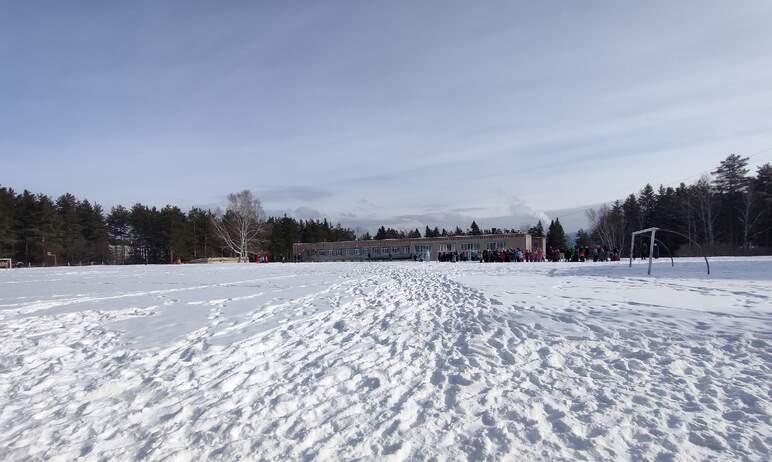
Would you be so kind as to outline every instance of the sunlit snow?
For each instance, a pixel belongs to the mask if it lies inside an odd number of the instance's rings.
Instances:
[[[712,276],[705,275],[705,263],[696,259],[657,262],[653,277],[646,276],[646,265],[600,264],[358,263],[100,267],[0,270],[0,460],[87,460],[382,459],[677,460],[730,459],[769,460],[772,449],[772,258],[729,258],[712,260]]]

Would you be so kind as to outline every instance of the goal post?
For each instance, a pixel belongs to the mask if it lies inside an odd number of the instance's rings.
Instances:
[[[652,275],[651,274],[654,252],[656,233],[660,228],[653,227],[642,230],[636,231],[632,233],[630,253],[629,267],[632,267],[633,259],[634,258],[635,240],[637,236],[645,234],[650,233],[649,254],[648,275]]]
[[[13,268],[13,262],[11,258],[0,258],[0,269],[9,269],[9,270]]]
[[[656,235],[658,231],[677,235],[687,240],[701,249],[703,248],[691,238],[677,231],[655,227],[644,229],[632,233],[630,251],[629,266],[631,269],[633,263],[636,237],[640,235],[650,234],[649,252],[648,275],[651,275],[652,267],[654,256],[655,242],[660,242],[664,247],[664,243],[656,239]],[[706,264],[707,275],[711,274],[710,264],[707,255],[703,254],[703,258]],[[666,248],[666,249],[670,255],[671,265],[674,266],[673,256],[671,250]]]

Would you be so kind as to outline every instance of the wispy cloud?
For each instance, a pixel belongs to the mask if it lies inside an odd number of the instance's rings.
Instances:
[[[330,197],[334,194],[330,191],[310,187],[300,186],[290,186],[286,187],[262,190],[258,190],[258,194],[261,199],[266,202],[281,202],[292,201],[311,202],[325,199]]]

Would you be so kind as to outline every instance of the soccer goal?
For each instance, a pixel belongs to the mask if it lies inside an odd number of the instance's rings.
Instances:
[[[632,267],[634,257],[636,238],[639,236],[644,236],[649,234],[649,250],[648,255],[649,259],[648,264],[648,275],[651,275],[653,259],[655,258],[655,247],[658,243],[664,247],[668,252],[671,262],[671,266],[675,267],[672,252],[660,241],[656,239],[657,232],[665,232],[675,234],[687,239],[698,247],[702,248],[698,244],[688,237],[678,232],[670,230],[654,227],[649,228],[633,232],[632,234],[630,252],[629,267]],[[707,256],[703,255],[705,261],[708,275],[710,275],[710,265]]]
[[[11,258],[0,258],[0,269],[12,269],[13,267],[13,262]]]
[[[655,227],[642,230],[636,231],[632,233],[630,252],[629,267],[632,267],[634,256],[636,238],[640,235],[650,234],[649,253],[648,274],[651,275],[652,265],[653,260],[654,256],[656,233],[659,229]]]

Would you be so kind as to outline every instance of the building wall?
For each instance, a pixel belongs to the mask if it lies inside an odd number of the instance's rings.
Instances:
[[[293,245],[293,254],[302,256],[303,261],[351,261],[412,259],[413,255],[422,256],[429,252],[430,260],[437,260],[440,252],[481,252],[486,249],[490,250],[509,249],[535,250],[540,247],[545,250],[545,240],[528,234],[498,234],[492,235],[407,239],[398,239],[312,243],[301,243]]]

